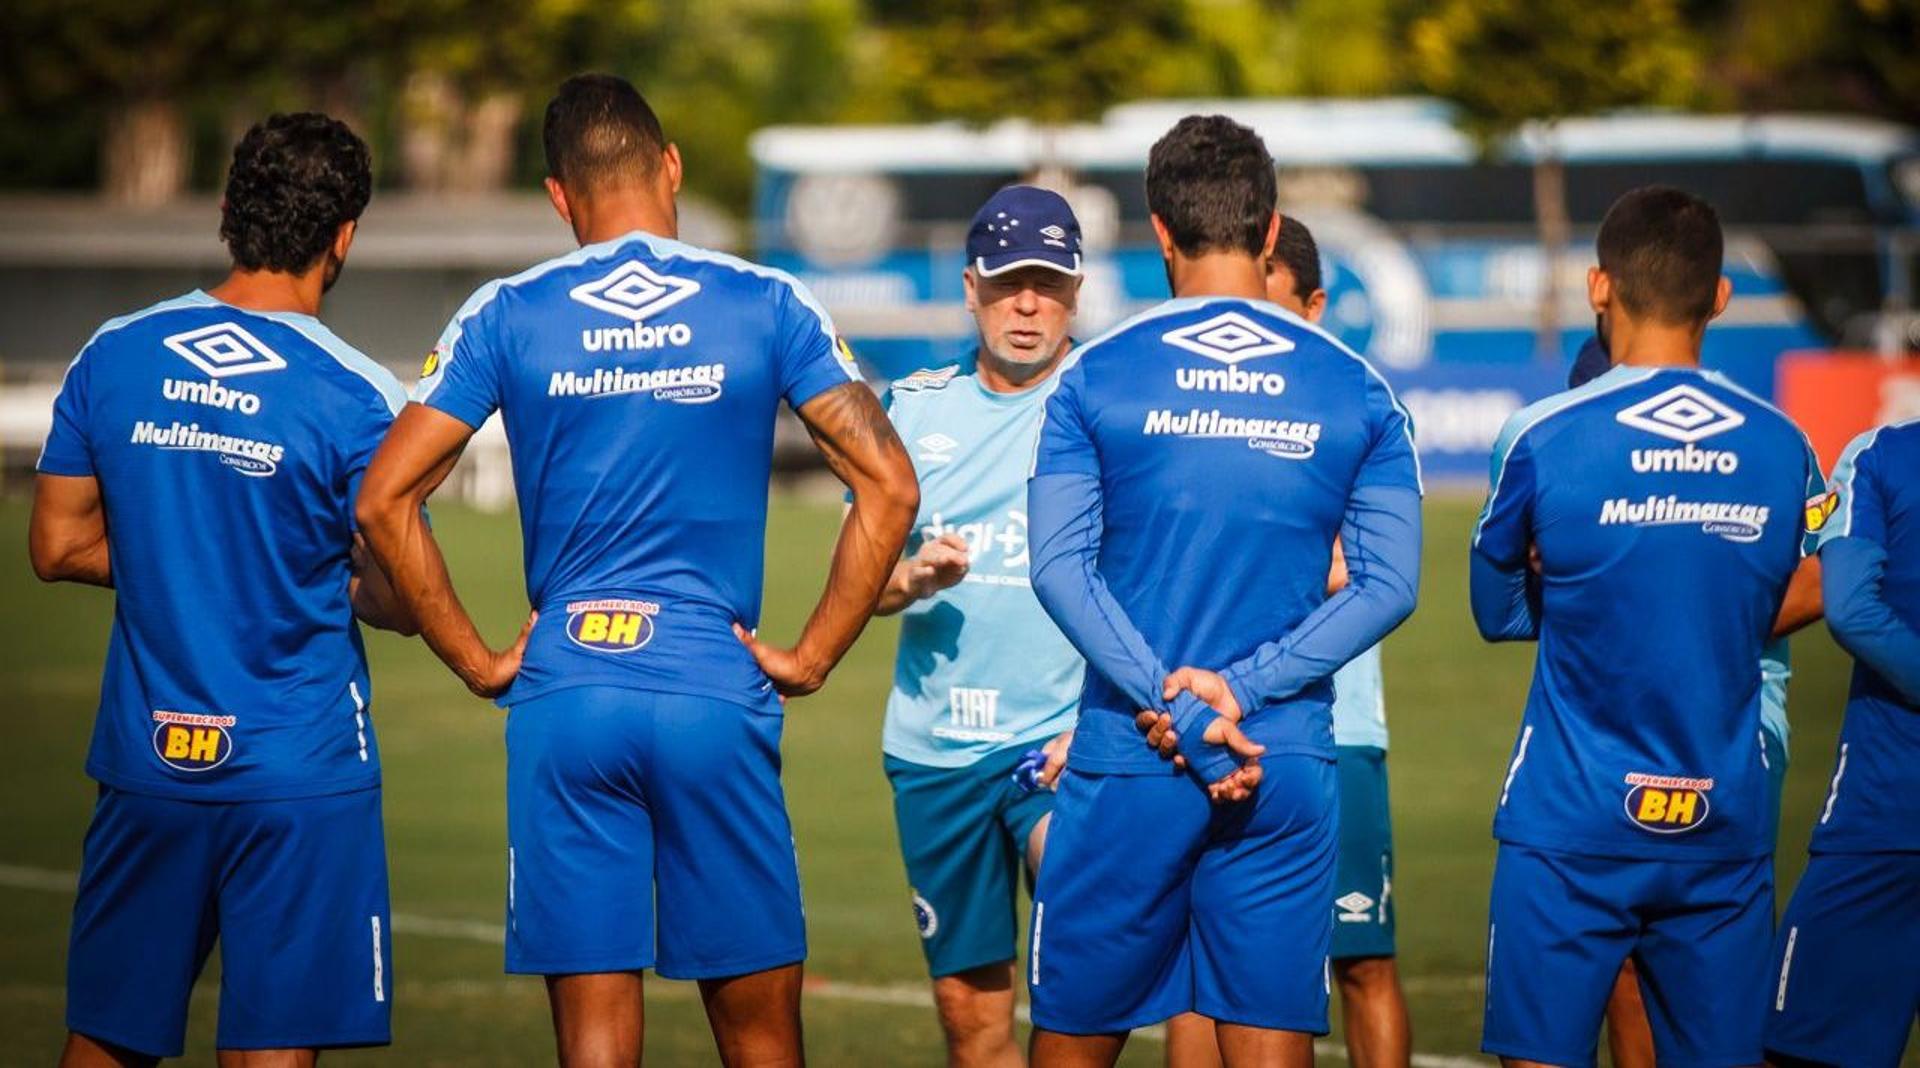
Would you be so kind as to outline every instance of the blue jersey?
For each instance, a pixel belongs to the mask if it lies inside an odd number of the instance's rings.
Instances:
[[[1848,446],[1836,466],[1833,479],[1834,510],[1820,541],[1829,625],[1837,638],[1856,658],[1834,772],[1811,842],[1814,852],[1920,851],[1920,498],[1920,420],[1863,433]]]
[[[1474,537],[1474,611],[1489,638],[1539,638],[1536,668],[1521,731],[1500,794],[1494,832],[1503,841],[1572,853],[1644,858],[1745,859],[1770,851],[1761,728],[1761,658],[1786,589],[1803,552],[1807,498],[1823,493],[1818,465],[1803,435],[1784,415],[1714,374],[1694,370],[1619,367],[1584,386],[1526,408],[1509,420],[1494,449],[1491,492]],[[1537,583],[1526,579],[1531,546],[1537,546],[1544,572]]]
[[[889,413],[912,458],[921,486],[920,511],[905,550],[910,555],[928,540],[956,533],[968,542],[970,569],[961,583],[905,608],[883,735],[883,751],[899,759],[934,767],[963,767],[1002,750],[1040,742],[1073,726],[1085,663],[1034,598],[1030,582],[1026,482],[1046,402],[1058,377],[1017,393],[996,393],[951,366],[897,380],[890,394]]]
[[[788,275],[732,257],[639,232],[590,246],[482,287],[461,308],[430,355],[414,399],[477,428],[498,410],[508,438],[520,511],[528,599],[540,613],[519,675],[500,703],[512,704],[567,686],[610,685],[760,703],[771,698],[771,685],[730,628],[737,621],[753,629],[760,612],[767,499],[776,410],[782,399],[796,408],[828,388],[859,379],[824,310]]]
[[[53,425],[37,467],[45,474],[97,478],[105,507],[116,608],[87,772],[102,783],[139,793],[207,801],[270,800],[350,791],[379,783],[378,753],[368,712],[373,693],[349,597],[354,498],[367,465],[404,397],[397,380],[308,315],[241,311],[198,291],[105,324],[72,363],[55,404]]]
[[[1325,594],[1332,547],[1357,492],[1377,487],[1417,494],[1420,484],[1409,421],[1382,377],[1336,339],[1272,304],[1242,299],[1183,297],[1155,307],[1078,350],[1048,406],[1029,497],[1052,475],[1097,479],[1097,580],[1092,614],[1105,617],[1108,594],[1163,668],[1189,665],[1223,671],[1242,697],[1245,732],[1272,753],[1333,754],[1331,673],[1399,622],[1394,617],[1361,643],[1302,668],[1299,656],[1266,659],[1317,609],[1334,603]],[[1096,772],[1165,773],[1165,762],[1144,744],[1133,720],[1145,699],[1160,704],[1157,680],[1121,681],[1076,637],[1091,661],[1071,758],[1073,766]],[[1362,575],[1371,540],[1347,527],[1345,544],[1356,575]],[[1067,633],[1105,634],[1121,624],[1090,619]],[[1049,612],[1083,612],[1086,599],[1071,593]],[[1281,662],[1291,681],[1272,689],[1263,682]]]

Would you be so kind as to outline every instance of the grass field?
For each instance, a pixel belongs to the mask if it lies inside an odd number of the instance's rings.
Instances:
[[[551,1041],[540,982],[501,974],[501,947],[489,941],[502,915],[504,834],[502,714],[468,694],[419,643],[381,635],[370,638],[386,781],[386,815],[397,932],[394,1050],[336,1055],[334,1064],[519,1065],[551,1061]],[[1386,647],[1401,953],[1420,1051],[1432,1059],[1477,1055],[1486,896],[1493,852],[1487,824],[1529,679],[1530,647],[1487,647],[1475,636],[1466,605],[1465,546],[1474,503],[1457,497],[1431,503],[1422,608]],[[787,786],[803,870],[811,944],[808,974],[820,984],[805,1009],[810,1056],[820,1065],[930,1065],[942,1062],[936,1025],[919,999],[924,981],[877,746],[896,627],[878,620],[821,694],[790,705],[784,746]],[[109,592],[35,584],[25,562],[26,507],[0,503],[1,704],[11,765],[0,781],[0,1063],[47,1064],[62,1037],[63,956],[74,872],[94,788],[81,774],[111,610]],[[1845,689],[1846,660],[1820,626],[1795,641],[1793,766],[1788,780],[1780,865],[1782,887],[1792,887],[1827,777]],[[511,634],[524,611],[515,520],[440,507],[435,521],[466,602],[497,641]],[[839,505],[785,494],[776,497],[769,537],[765,633],[784,641],[795,633],[822,581]],[[710,1064],[711,1047],[697,999],[686,985],[650,980],[647,1047],[651,1064]],[[216,985],[204,979],[194,1006],[188,1060],[210,1064]],[[1131,1044],[1126,1064],[1157,1063],[1162,1047],[1144,1038]]]

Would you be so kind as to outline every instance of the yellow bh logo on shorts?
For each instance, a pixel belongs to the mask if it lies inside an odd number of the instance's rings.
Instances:
[[[660,611],[657,603],[631,600],[595,600],[568,604],[567,636],[578,646],[599,652],[624,653],[643,648],[655,633],[652,618]]]
[[[1624,778],[1630,788],[1625,797],[1625,811],[1630,820],[1644,829],[1663,834],[1675,834],[1697,829],[1711,811],[1708,795],[1714,784],[1714,779],[1651,775],[1632,773]]]
[[[154,710],[152,717],[156,724],[153,742],[156,754],[166,765],[180,771],[195,772],[210,770],[223,764],[232,754],[233,740],[229,730],[237,721],[234,716],[196,714]]]

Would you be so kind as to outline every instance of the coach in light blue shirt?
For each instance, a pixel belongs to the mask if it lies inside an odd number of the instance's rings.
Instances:
[[[1071,344],[1068,334],[1081,279],[1080,228],[1067,202],[1055,192],[1014,185],[995,194],[976,214],[969,233],[964,285],[980,334],[972,374],[955,365],[916,373],[894,383],[887,406],[922,482],[921,506],[907,550],[881,599],[880,613],[903,613],[902,630],[882,742],[914,908],[953,1065],[992,1064],[1019,1057],[1013,1026],[1017,883],[1038,864],[1056,777],[1079,702],[1085,664],[1031,593],[1025,485],[1055,373]],[[1015,776],[1033,747],[1046,743],[1049,759],[1038,775]]]

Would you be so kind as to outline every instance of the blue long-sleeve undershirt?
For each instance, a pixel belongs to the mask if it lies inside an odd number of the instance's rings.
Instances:
[[[1203,735],[1218,713],[1186,691],[1169,703],[1162,697],[1167,668],[1113,596],[1097,566],[1104,521],[1099,479],[1094,475],[1061,473],[1035,476],[1028,484],[1028,523],[1032,554],[1030,573],[1033,589],[1044,609],[1081,654],[1139,708],[1171,712],[1179,750],[1186,757],[1190,772],[1203,783],[1215,782],[1234,771],[1239,763],[1224,746],[1204,744]]]
[[[1540,609],[1539,586],[1525,563],[1509,566],[1498,563],[1477,548],[1470,552],[1470,604],[1476,624],[1483,638],[1491,642],[1534,640],[1538,638]]]
[[[1850,654],[1882,677],[1911,703],[1920,707],[1920,636],[1896,615],[1882,595],[1882,579],[1887,557],[1884,547],[1871,540],[1858,537],[1840,537],[1821,545],[1822,593],[1828,626],[1838,643]]]
[[[1222,672],[1243,711],[1250,715],[1262,706],[1286,699],[1332,674],[1355,657],[1375,645],[1411,614],[1417,602],[1422,531],[1421,496],[1415,489],[1396,486],[1363,486],[1353,489],[1342,526],[1341,541],[1349,576],[1348,584],[1315,609],[1285,635],[1264,644]]]

